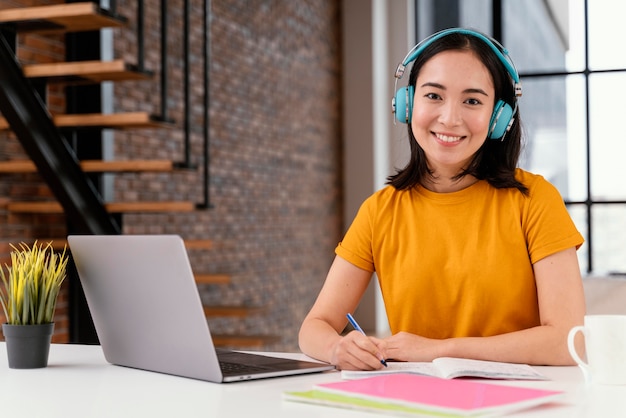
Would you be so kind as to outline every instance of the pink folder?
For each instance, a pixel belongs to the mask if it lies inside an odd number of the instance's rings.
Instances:
[[[423,408],[427,410],[443,412],[450,412],[464,415],[480,413],[502,413],[525,408],[552,401],[563,395],[560,391],[545,390],[457,379],[452,380],[411,374],[391,374],[359,379],[317,385],[316,388],[322,391],[363,399],[391,402],[395,404]]]

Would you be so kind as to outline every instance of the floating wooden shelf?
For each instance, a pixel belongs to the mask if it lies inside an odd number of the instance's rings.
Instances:
[[[126,213],[143,212],[147,213],[164,212],[191,212],[195,210],[195,203],[186,201],[153,201],[151,202],[119,202],[105,203],[104,205],[109,213]],[[9,212],[18,213],[35,213],[58,214],[64,213],[62,206],[57,201],[35,202],[12,202],[8,203],[6,208]]]
[[[259,314],[265,311],[265,308],[259,307],[237,306],[204,306],[204,313],[206,317],[237,317],[242,318],[247,317],[253,315]]]
[[[137,67],[126,63],[122,60],[115,60],[111,61],[87,61],[52,63],[25,65],[22,67],[25,76],[32,79],[44,79],[48,82],[60,82],[70,84],[82,84],[97,83],[109,81],[146,80],[151,79],[153,75],[151,72],[139,71]]]
[[[60,128],[75,128],[79,129],[83,128],[102,129],[140,129],[171,128],[172,124],[146,112],[130,112],[126,113],[100,114],[60,114],[52,117],[54,124]],[[6,130],[11,128],[5,118],[0,118],[0,130]]]
[[[75,32],[97,30],[104,28],[111,28],[124,26],[128,22],[125,18],[113,14],[92,2],[79,2],[51,5],[15,8],[0,10],[0,24],[13,24],[19,32],[55,33],[64,32]]]
[[[114,161],[88,160],[84,160],[79,163],[83,171],[88,172],[170,172],[174,171],[174,163],[169,160],[136,160]],[[0,173],[33,173],[37,172],[36,166],[32,160],[10,160],[8,161],[0,161]]]

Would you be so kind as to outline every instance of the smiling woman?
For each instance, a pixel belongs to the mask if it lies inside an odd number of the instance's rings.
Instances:
[[[336,256],[321,292],[300,329],[300,347],[306,354],[332,363],[342,369],[379,369],[383,358],[408,361],[429,361],[442,356],[549,365],[573,364],[565,340],[570,327],[581,324],[585,310],[582,283],[575,250],[584,242],[569,216],[557,190],[542,177],[517,168],[522,139],[517,99],[521,92],[519,77],[505,49],[483,34],[467,29],[450,29],[431,36],[411,50],[400,65],[395,77],[401,77],[405,66],[413,62],[407,87],[401,88],[395,96],[396,119],[407,124],[411,154],[407,165],[389,178],[388,186],[370,196],[363,204],[341,243],[335,248]],[[375,271],[378,279],[392,335],[384,340],[354,332],[343,335],[346,314],[356,309]]]

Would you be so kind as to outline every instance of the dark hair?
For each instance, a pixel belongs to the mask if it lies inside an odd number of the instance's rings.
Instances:
[[[480,180],[485,180],[495,188],[516,188],[525,194],[529,193],[527,187],[514,177],[522,147],[522,134],[519,108],[514,117],[514,121],[503,141],[487,139],[481,147],[475,154],[467,168],[457,175],[457,179],[469,174]],[[411,71],[408,84],[415,87],[419,72],[425,63],[437,54],[444,51],[453,50],[470,51],[476,54],[491,74],[494,84],[496,100],[502,100],[514,108],[516,103],[515,92],[511,78],[503,64],[493,51],[484,41],[470,34],[452,33],[435,41],[426,47],[420,55],[416,58]],[[415,138],[409,122],[408,127],[408,133],[410,144],[410,159],[407,165],[388,178],[387,183],[399,190],[407,189],[423,184],[423,179],[433,174],[428,166],[425,153]]]

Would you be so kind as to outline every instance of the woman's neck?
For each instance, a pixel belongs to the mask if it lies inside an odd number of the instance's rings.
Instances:
[[[471,175],[465,175],[459,178],[455,178],[454,175],[446,174],[447,175],[433,173],[433,175],[428,177],[423,183],[422,186],[433,192],[440,193],[451,193],[459,191],[471,186],[479,180]]]

